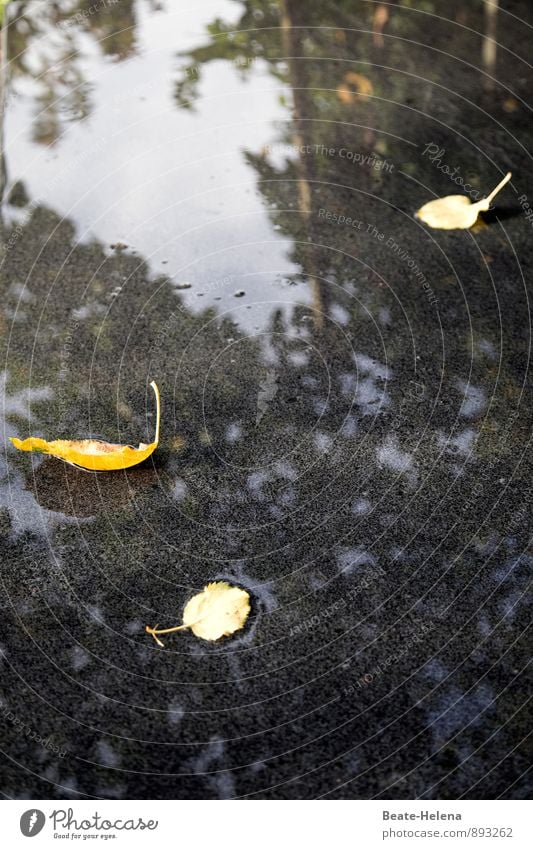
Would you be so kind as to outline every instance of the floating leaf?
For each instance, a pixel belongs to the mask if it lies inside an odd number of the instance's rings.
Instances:
[[[250,597],[248,592],[223,581],[207,584],[202,592],[192,597],[186,605],[183,612],[183,625],[165,629],[159,629],[158,624],[153,628],[146,626],[146,632],[152,635],[158,644],[163,647],[163,643],[158,639],[158,635],[189,629],[197,636],[203,639],[213,641],[229,635],[242,628],[250,612]]]
[[[34,451],[51,455],[72,465],[93,471],[107,471],[124,469],[139,464],[153,453],[159,442],[160,416],[160,397],[157,385],[152,381],[150,385],[154,391],[157,407],[155,440],[150,444],[140,443],[138,449],[128,445],[113,444],[96,440],[57,440],[48,442],[40,438],[32,437],[22,440],[15,438],[10,439],[17,449],[24,451]]]
[[[170,446],[172,451],[178,453],[182,452],[186,444],[186,438],[180,435],[176,435],[171,439]]]
[[[349,104],[354,103],[361,99],[367,99],[373,92],[373,87],[371,82],[365,75],[350,71],[345,74],[342,82],[337,89],[337,94],[342,103]]]
[[[428,202],[415,213],[416,217],[432,228],[441,229],[468,229],[476,223],[479,213],[488,210],[493,199],[511,178],[512,174],[509,171],[495,189],[485,199],[472,203],[466,195],[452,195]]]

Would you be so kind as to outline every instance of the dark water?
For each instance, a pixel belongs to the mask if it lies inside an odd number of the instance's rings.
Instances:
[[[169,0],[109,0],[100,3],[14,2],[9,7],[4,80],[1,324],[4,436],[97,437],[133,444],[152,439],[155,419],[149,381],[157,379],[163,398],[161,446],[145,466],[112,474],[84,474],[53,459],[20,454],[4,439],[0,478],[2,792],[6,797],[523,798],[527,791],[527,585],[531,562],[531,222],[525,204],[532,204],[530,3],[501,1],[498,15],[485,3],[233,2],[174,3]],[[211,645],[187,633],[172,635],[161,650],[144,631],[145,624],[177,625],[185,602],[209,580],[225,578],[251,592],[253,613],[241,634]],[[414,210],[433,197],[467,191],[484,196],[509,169],[514,175],[491,213],[471,231],[430,231],[413,218]]]

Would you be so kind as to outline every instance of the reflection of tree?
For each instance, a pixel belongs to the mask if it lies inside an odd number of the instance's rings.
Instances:
[[[291,258],[300,265],[313,293],[316,323],[327,312],[331,289],[322,280],[332,275],[341,282],[345,281],[350,259],[346,257],[346,238],[341,228],[330,228],[326,239],[331,249],[326,251],[317,248],[324,237],[324,223],[318,219],[319,208],[353,214],[358,195],[348,187],[353,186],[365,193],[383,189],[383,174],[376,166],[387,151],[386,135],[373,132],[376,107],[371,97],[353,88],[353,78],[368,92],[379,94],[384,83],[375,72],[369,80],[365,63],[372,51],[370,40],[353,31],[371,19],[371,8],[357,6],[357,16],[352,3],[342,3],[333,10],[323,3],[298,4],[289,0],[276,4],[252,0],[244,4],[244,11],[238,22],[230,26],[217,19],[209,28],[210,42],[187,53],[187,66],[177,88],[178,102],[190,104],[205,66],[219,59],[230,60],[245,75],[256,60],[264,61],[273,75],[289,88],[291,118],[280,132],[279,142],[289,144],[297,153],[287,157],[283,164],[272,164],[267,149],[260,154],[246,152],[247,161],[258,171],[260,190],[268,202],[271,217],[277,228],[295,240]],[[341,148],[365,157],[369,164],[354,168],[352,160],[337,156]],[[379,125],[385,128],[396,119],[381,108]],[[333,162],[328,150],[337,151]]]
[[[129,58],[135,51],[135,33],[136,29],[135,0],[109,0],[93,6],[94,10],[90,15],[84,14],[87,7],[85,2],[79,2],[77,7],[71,14],[73,19],[80,22],[82,27],[96,39],[104,55],[117,60],[123,60]]]
[[[57,140],[65,122],[85,119],[91,110],[91,87],[83,72],[83,48],[80,35],[87,30],[97,41],[103,54],[119,60],[129,57],[134,50],[135,28],[134,0],[120,0],[120,2],[94,3],[88,12],[86,3],[39,3],[34,6],[26,3],[18,4],[17,13],[9,25],[9,66],[12,87],[16,96],[19,81],[30,78],[34,84],[35,113],[33,131],[35,141],[49,145]]]
[[[248,0],[244,5],[243,15],[235,26],[230,26],[218,18],[206,28],[210,37],[206,44],[182,54],[181,57],[185,66],[175,89],[176,100],[181,107],[190,108],[198,89],[198,84],[203,67],[210,62],[222,59],[232,61],[245,79],[250,63],[258,59],[267,59],[274,73],[283,78],[284,59],[279,55],[279,11],[277,3],[269,0]],[[257,33],[260,26],[261,34]]]
[[[7,178],[6,169],[4,147],[4,134],[5,104],[7,93],[7,28],[3,26],[3,20],[4,6],[0,6],[0,105],[0,203],[2,202]]]
[[[485,28],[485,32],[483,37],[482,54],[482,61],[488,76],[485,78],[484,83],[485,90],[490,93],[495,90],[495,82],[493,78],[495,73],[497,53],[497,27],[498,5],[499,0],[484,0]]]

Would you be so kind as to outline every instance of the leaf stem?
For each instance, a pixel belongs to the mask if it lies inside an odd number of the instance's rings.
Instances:
[[[160,428],[160,395],[158,387],[155,381],[151,381],[150,385],[154,392],[156,400],[156,428],[154,441],[157,446],[159,442]]]
[[[490,203],[499,192],[506,184],[511,178],[513,172],[508,172],[505,176],[491,193],[487,197],[485,200]]]
[[[156,642],[160,647],[164,647],[164,643],[158,639],[158,635],[171,633],[187,629],[191,626],[187,625],[182,625],[169,628],[165,629],[159,629],[157,624],[154,628],[147,625],[145,627],[146,633],[151,634],[154,638]]]

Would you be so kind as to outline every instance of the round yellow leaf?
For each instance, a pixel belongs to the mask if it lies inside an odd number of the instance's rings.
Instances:
[[[191,598],[184,608],[182,625],[161,629],[158,625],[154,627],[146,626],[146,632],[152,635],[159,646],[164,647],[159,636],[189,629],[197,636],[203,639],[213,641],[229,635],[242,628],[250,612],[250,598],[249,593],[224,581],[210,583],[205,586],[203,591]]]
[[[192,597],[185,607],[183,615],[183,624],[191,629],[196,636],[206,640],[216,640],[229,635],[242,628],[250,612],[250,601],[249,593],[226,582],[215,582],[207,585],[202,592]]]

